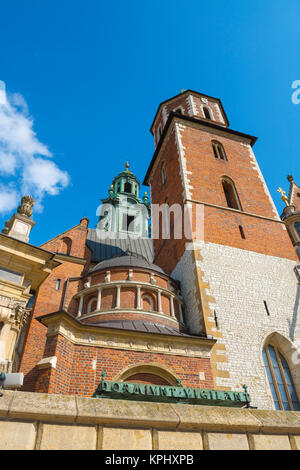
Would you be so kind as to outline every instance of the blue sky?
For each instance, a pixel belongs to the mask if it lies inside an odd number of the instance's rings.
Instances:
[[[0,0],[0,39],[1,43],[0,80],[4,81],[12,108],[10,119],[22,118],[24,133],[9,137],[19,141],[2,142],[2,152],[17,152],[13,160],[1,160],[1,127],[0,132],[0,225],[12,215],[16,197],[24,190],[36,192],[39,202],[33,218],[37,223],[31,234],[31,243],[38,244],[77,224],[84,215],[89,216],[91,228],[96,224],[96,209],[101,198],[105,198],[113,177],[122,170],[127,159],[131,162],[131,169],[142,181],[155,148],[149,128],[159,103],[179,93],[181,89],[191,89],[221,98],[232,128],[260,137],[254,150],[277,207],[282,210],[278,186],[288,189],[287,174],[292,173],[299,184],[300,126],[300,106],[292,103],[292,83],[300,78],[300,31],[299,26],[300,0],[191,0],[184,2],[176,0],[129,1],[75,0]]]

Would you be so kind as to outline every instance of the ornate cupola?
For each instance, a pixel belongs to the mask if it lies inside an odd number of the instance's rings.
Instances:
[[[109,197],[101,200],[102,204],[97,228],[105,237],[105,233],[110,232],[122,237],[132,236],[143,237],[147,238],[150,213],[150,206],[146,192],[142,201],[139,197],[139,193],[140,183],[136,176],[130,170],[128,161],[125,166],[125,170],[115,177],[109,190]]]

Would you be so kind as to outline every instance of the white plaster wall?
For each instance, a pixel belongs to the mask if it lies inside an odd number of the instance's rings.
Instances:
[[[228,366],[231,377],[231,386],[236,389],[246,382],[253,399],[252,405],[267,409],[274,409],[273,403],[262,360],[262,348],[267,335],[277,331],[291,341],[300,341],[300,312],[299,303],[300,291],[294,271],[295,262],[285,259],[260,254],[240,249],[208,243],[204,243],[200,251],[203,260],[196,263],[205,274],[204,280],[210,283],[210,294],[215,298],[216,303],[213,307],[217,312],[219,324],[223,337],[219,342],[225,344],[229,361]],[[267,316],[263,300],[267,301],[270,316]]]

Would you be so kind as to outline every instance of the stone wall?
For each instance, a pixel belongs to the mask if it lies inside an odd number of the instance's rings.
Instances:
[[[98,449],[107,450],[224,450],[228,449],[241,450],[300,450],[300,412],[287,412],[195,406],[95,399],[33,393],[4,391],[4,395],[0,399],[0,449],[20,450],[45,449],[50,450],[79,449],[94,450]]]
[[[300,360],[292,361],[291,353],[299,344],[300,336],[299,319],[300,309],[299,305],[300,289],[294,270],[295,262],[287,259],[264,255],[241,249],[209,243],[204,243],[199,251],[201,256],[197,262],[197,267],[204,272],[204,281],[209,282],[209,291],[215,302],[210,305],[212,311],[216,311],[219,329],[222,333],[222,337],[218,338],[217,349],[222,345],[226,345],[228,363],[218,364],[217,368],[230,371],[230,380],[215,385],[227,385],[237,390],[245,383],[253,400],[251,405],[266,409],[272,409],[274,405],[263,362],[262,351],[265,343],[272,334],[277,334],[280,343],[279,348],[289,364],[297,392],[300,398]],[[267,304],[269,316],[265,307],[264,300]],[[218,331],[215,327],[213,335]]]

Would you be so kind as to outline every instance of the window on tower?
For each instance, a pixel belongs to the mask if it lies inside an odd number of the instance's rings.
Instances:
[[[163,186],[166,182],[166,171],[164,163],[161,170],[161,179]]]
[[[212,141],[212,145],[215,158],[221,160],[227,161],[227,159],[225,151],[223,146],[220,142],[214,141]]]
[[[127,193],[131,193],[132,191],[132,187],[131,183],[127,182],[126,182],[124,186],[124,191]]]
[[[295,225],[295,229],[297,233],[299,238],[300,238],[300,222],[296,222]]]
[[[133,216],[129,216],[128,214],[124,214],[123,217],[123,230],[129,232],[134,232],[134,221],[135,217]]]
[[[177,107],[179,108],[174,109],[174,112],[179,114],[183,114],[183,108],[181,107]]]
[[[276,346],[277,345],[269,344],[263,349],[263,358],[266,371],[276,410],[291,410],[300,411],[300,406],[291,374],[288,363]]]
[[[237,209],[238,210],[242,210],[242,207],[234,184],[233,181],[226,177],[224,177],[222,181],[223,188],[227,204],[229,208]]]
[[[207,107],[203,107],[203,112],[206,119],[212,120],[211,112],[209,108]]]
[[[162,129],[161,124],[158,128],[157,135],[157,141],[158,143],[160,139],[162,134]]]

